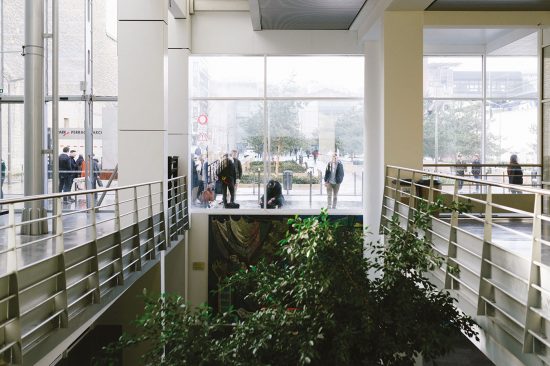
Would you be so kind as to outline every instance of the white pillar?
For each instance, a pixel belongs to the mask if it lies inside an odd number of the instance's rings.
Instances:
[[[384,15],[383,27],[384,117],[384,158],[385,164],[396,165],[410,168],[421,169],[423,158],[423,12],[409,12],[387,11]]]
[[[364,209],[365,215],[364,220],[370,231],[373,235],[366,240],[377,240],[380,221],[384,183],[384,92],[383,74],[384,70],[383,57],[383,42],[380,38],[379,40],[370,40],[365,43],[365,137],[365,145],[366,149],[364,189],[365,195]]]
[[[188,143],[189,139],[188,128],[189,113],[188,102],[188,63],[190,52],[190,19],[175,19],[170,12],[168,18],[168,97],[168,155],[179,157],[178,164],[178,175],[188,175],[189,154]],[[170,251],[165,260],[166,265],[165,269],[166,273],[165,281],[166,291],[187,297],[186,285],[189,277],[189,267],[186,253],[187,239],[184,242]]]
[[[123,185],[165,179],[167,175],[167,78],[168,74],[167,35],[167,11],[168,1],[136,0],[118,0],[118,7],[119,113],[118,123],[119,169],[119,184]]]
[[[168,88],[169,92],[168,107],[168,154],[171,155],[179,156],[179,175],[187,175],[190,156],[188,149],[189,134],[188,129],[189,112],[188,95],[189,67],[190,43],[190,19],[176,19],[169,13],[168,42],[168,67],[169,71]]]

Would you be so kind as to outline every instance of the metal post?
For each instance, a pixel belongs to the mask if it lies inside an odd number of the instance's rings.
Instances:
[[[8,144],[7,169],[7,180],[8,184],[12,184],[12,173],[13,169],[12,160],[13,152],[12,154],[13,146],[12,140],[13,112],[12,114],[13,105],[8,103],[8,111],[7,109],[8,114],[7,118],[8,118],[7,138]],[[8,94],[11,94],[11,80],[8,83]]]
[[[355,170],[353,174],[354,178],[354,196],[357,195],[356,188],[356,173]]]
[[[261,191],[260,186],[261,182],[260,181],[260,172],[261,172],[259,168],[258,169],[258,182],[257,180],[258,188],[258,203],[260,200],[260,189]]]
[[[309,205],[311,209],[312,203],[312,171],[310,171],[308,172],[309,184]]]
[[[59,53],[59,21],[58,14],[59,6],[59,0],[52,0],[52,128],[51,133],[52,153],[51,157],[52,177],[52,192],[59,192],[59,140],[59,88],[58,83],[59,61],[58,57]]]
[[[93,165],[93,116],[91,95],[92,95],[92,52],[91,48],[92,40],[92,15],[92,4],[90,0],[86,0],[85,31],[85,69],[84,82],[85,86],[83,90],[86,102],[85,109],[85,145],[86,167],[85,177],[86,183],[86,189],[93,189],[92,179],[95,179]],[[91,207],[89,194],[87,197],[87,208]]]
[[[5,20],[4,15],[4,0],[0,0],[0,48],[0,87],[3,93],[4,85],[4,30],[5,32],[4,24]],[[3,143],[2,145],[3,137],[3,121],[2,117],[1,108],[0,109],[0,165],[3,158],[2,154],[3,152]],[[3,180],[0,186],[0,190],[2,190],[2,194],[0,198],[4,198],[3,193]],[[9,105],[8,108],[9,111]]]
[[[43,153],[44,131],[43,126],[44,96],[44,0],[25,0],[25,44],[23,48],[23,54],[25,61],[24,124],[25,129],[24,134],[25,149],[24,154],[24,192],[25,196],[44,194],[44,164]],[[31,218],[41,217],[45,214],[42,200],[34,200],[25,203],[25,209]],[[32,235],[37,234],[42,234],[31,229],[28,233]],[[32,227],[42,227],[38,225]]]

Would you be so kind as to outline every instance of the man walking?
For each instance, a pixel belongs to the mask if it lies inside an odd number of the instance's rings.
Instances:
[[[337,197],[340,185],[342,182],[344,177],[344,173],[343,166],[342,162],[338,160],[337,154],[333,154],[332,159],[327,165],[325,172],[324,179],[325,184],[327,191],[327,208],[331,208],[335,209],[337,205]]]
[[[70,192],[74,173],[73,168],[71,161],[72,159],[69,155],[70,147],[64,147],[61,154],[59,156],[59,162],[58,166],[59,170],[59,192]],[[63,197],[63,202],[75,202],[68,196]]]

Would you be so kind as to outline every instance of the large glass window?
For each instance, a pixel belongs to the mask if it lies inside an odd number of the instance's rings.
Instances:
[[[192,198],[197,207],[223,207],[223,200],[231,201],[230,187],[224,183],[224,155],[237,157],[241,166],[235,192],[236,202],[248,208],[266,208],[318,208],[322,207],[349,208],[361,208],[363,152],[363,57],[344,56],[256,57],[192,57],[190,65],[191,83],[191,164]],[[211,185],[215,200],[205,200],[203,192]],[[334,175],[326,177],[332,184],[324,184],[328,166],[335,166]],[[272,201],[273,192],[278,190],[280,194]],[[327,188],[331,194],[330,205],[328,201]],[[229,190],[224,200],[223,189]],[[329,164],[335,154],[335,164]]]
[[[58,145],[60,153],[65,146],[86,158],[86,148],[91,152],[90,159],[97,158],[103,180],[110,178],[118,163],[117,144],[117,50],[116,27],[117,21],[116,0],[59,0],[59,92],[61,99],[59,106],[59,128]],[[24,168],[24,58],[21,54],[24,41],[25,2],[17,0],[2,0],[0,4],[0,69],[2,94],[10,96],[0,102],[0,123],[1,127],[0,144],[1,159],[6,163],[7,173],[3,188],[6,197],[23,194]],[[52,119],[52,39],[48,37],[45,41],[46,105],[44,117],[48,144],[43,148],[51,150],[53,141],[51,134]],[[52,32],[52,1],[45,1],[45,25],[47,34]],[[93,134],[92,146],[86,146],[85,137],[86,132]],[[51,163],[48,163],[49,190],[51,193]],[[85,125],[93,125],[93,130],[86,131]],[[90,65],[91,73],[85,73],[86,65]],[[48,156],[48,162],[59,157]],[[83,177],[77,187],[83,188]],[[75,172],[75,177],[79,176],[80,172]]]
[[[484,178],[505,182],[505,171],[511,155],[516,154],[524,169],[524,176],[537,177],[540,173],[537,166],[540,162],[538,142],[539,131],[538,114],[538,53],[535,33],[486,54],[475,56],[424,56],[424,163],[429,170],[435,169],[453,173],[453,168],[446,165],[460,163],[469,164],[479,157],[482,164],[493,165],[482,168]],[[467,176],[470,170],[466,169]]]

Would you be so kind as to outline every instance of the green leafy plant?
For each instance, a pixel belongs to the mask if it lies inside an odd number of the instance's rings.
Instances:
[[[138,324],[144,331],[141,336],[125,336],[114,349],[146,341],[152,345],[144,354],[145,363],[211,365],[410,365],[420,353],[426,359],[432,359],[451,351],[453,339],[447,335],[460,330],[470,337],[476,337],[473,320],[454,307],[454,300],[447,291],[438,290],[424,275],[444,264],[444,259],[435,252],[423,234],[430,226],[430,215],[445,205],[440,201],[430,205],[420,204],[406,230],[396,218],[390,221],[386,233],[386,244],[372,243],[365,245],[363,228],[331,221],[326,211],[315,217],[290,219],[287,237],[280,242],[280,250],[272,261],[262,261],[229,277],[224,284],[225,288],[243,296],[255,308],[250,313],[240,309],[222,314],[213,314],[206,306],[190,311],[181,298],[166,296],[148,302]],[[465,208],[458,204],[448,208],[459,211]]]

